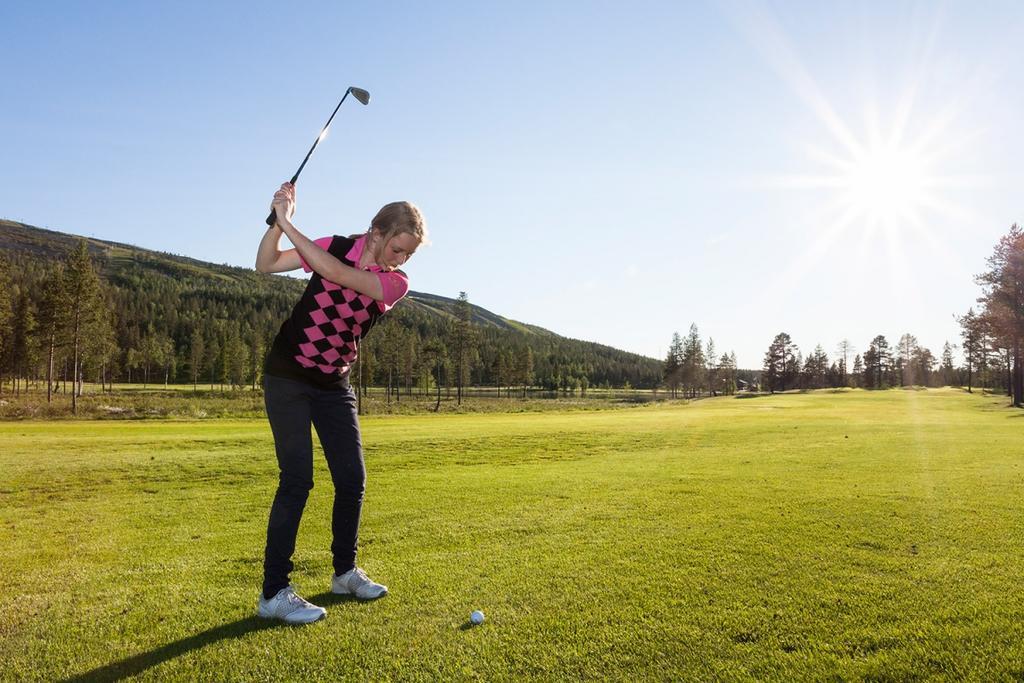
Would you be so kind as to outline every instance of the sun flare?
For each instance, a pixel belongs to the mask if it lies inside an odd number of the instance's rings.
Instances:
[[[865,148],[863,152],[854,156],[848,164],[845,174],[841,175],[838,183],[843,194],[843,203],[859,214],[873,220],[880,221],[912,217],[928,199],[929,172],[921,156],[909,150],[894,146],[880,146]]]
[[[939,91],[932,88],[937,67],[928,48],[938,35],[929,32],[929,41],[911,51],[912,60],[905,67],[894,62],[879,79],[869,63],[863,73],[853,75],[830,98],[791,44],[769,7],[756,0],[734,16],[739,28],[811,115],[812,126],[799,126],[796,147],[804,151],[804,160],[795,153],[789,172],[765,176],[765,187],[797,191],[803,195],[795,213],[814,235],[813,253],[823,253],[835,245],[848,245],[851,237],[868,244],[874,237],[882,237],[894,251],[905,243],[920,244],[923,239],[933,244],[938,224],[975,218],[970,210],[957,202],[960,191],[987,182],[985,178],[957,168],[958,161],[970,157],[971,142],[984,131],[966,127],[965,114],[973,107],[971,94],[987,81],[979,79]],[[922,26],[937,32],[938,23],[921,18]],[[851,89],[856,84],[864,97],[858,101]],[[893,251],[894,260],[903,257]]]
[[[925,216],[941,208],[944,204],[941,188],[951,186],[949,177],[937,175],[931,164],[936,155],[924,152],[927,146],[892,133],[887,138],[873,131],[859,139],[851,132],[834,142],[839,148],[828,151],[818,148],[810,148],[810,159],[821,166],[817,172],[776,177],[777,185],[789,189],[819,191],[825,206],[826,221],[842,230],[859,227],[870,232],[883,227],[889,235],[911,229],[924,230]]]

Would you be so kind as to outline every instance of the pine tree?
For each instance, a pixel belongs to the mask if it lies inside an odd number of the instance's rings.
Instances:
[[[687,337],[683,340],[681,366],[682,382],[688,396],[692,398],[699,397],[701,389],[704,384],[704,374],[705,362],[703,348],[696,324],[691,324]]]
[[[727,395],[731,395],[735,393],[736,389],[735,364],[729,353],[724,353],[719,357],[716,373],[722,383],[723,392]]]
[[[848,361],[849,354],[853,351],[853,347],[851,343],[848,339],[844,339],[838,343],[838,354],[841,355],[841,360],[839,361],[840,377],[841,386],[847,386],[847,374],[849,366]]]
[[[913,370],[913,375],[922,386],[930,386],[932,382],[931,378],[934,366],[936,361],[931,351],[924,347],[916,346],[910,359],[911,366]]]
[[[732,388],[734,394],[737,389],[738,385],[738,367],[736,355],[734,351],[730,351],[729,358],[729,363],[730,381]]]
[[[208,336],[209,342],[206,346],[206,352],[205,367],[208,373],[210,384],[210,390],[214,391],[216,380],[219,374],[219,363],[221,356],[221,345],[218,332],[215,328],[212,334]]]
[[[243,389],[246,384],[246,366],[248,365],[249,351],[248,346],[243,338],[241,331],[238,327],[234,327],[231,337],[231,345],[230,353],[228,357],[229,367],[229,378],[232,389]],[[172,349],[171,358],[175,357]]]
[[[447,360],[447,349],[440,339],[431,339],[426,342],[423,347],[423,355],[433,367],[435,372],[436,394],[436,400],[434,412],[438,412],[441,400],[442,373],[443,367]]]
[[[13,290],[11,284],[10,267],[6,259],[0,258],[0,395],[3,391],[4,371],[12,366],[9,360],[12,356],[11,350],[13,343],[10,333],[14,302],[12,298]]]
[[[84,346],[84,357],[97,374],[101,384],[101,388],[105,388],[107,377],[107,370],[117,356],[119,351],[116,338],[114,314],[109,305],[104,305],[99,310],[90,335],[86,338]]]
[[[889,384],[887,376],[891,369],[891,361],[888,343],[883,335],[879,335],[874,338],[863,356],[864,370],[864,386],[868,388],[886,388]]]
[[[376,326],[375,337],[378,365],[378,372],[385,378],[386,398],[387,404],[390,405],[392,397],[394,384],[396,379],[400,345],[402,341],[400,329],[393,318],[386,318]]]
[[[865,370],[861,355],[856,353],[850,377],[855,387],[866,386],[863,381],[865,374]]]
[[[14,381],[15,394],[18,394],[19,378],[24,379],[27,391],[30,370],[37,361],[37,337],[36,333],[37,321],[31,298],[27,292],[22,292],[16,298],[10,338],[10,367]]]
[[[533,363],[533,355],[529,346],[524,346],[519,349],[516,365],[516,373],[518,381],[522,387],[522,397],[526,399],[528,387],[533,383],[533,376],[534,372]]]
[[[762,383],[770,392],[783,391],[791,387],[796,375],[798,367],[797,355],[800,351],[786,332],[777,334],[765,355],[763,368]]]
[[[715,347],[713,339],[709,337],[705,350],[704,357],[706,362],[705,375],[707,387],[711,396],[717,395],[717,360],[715,354]]]
[[[143,370],[144,387],[148,386],[150,372],[152,369],[161,367],[164,361],[164,355],[165,347],[155,331],[152,323],[148,323],[145,336],[143,337],[140,351]]]
[[[371,342],[368,337],[363,337],[359,345],[357,358],[353,364],[351,372],[356,377],[357,399],[357,414],[364,415],[363,404],[363,397],[367,392],[367,387],[372,384],[372,378],[377,368],[378,363],[377,344],[376,339]]]
[[[827,355],[820,343],[807,358],[804,365],[805,386],[810,389],[819,389],[825,387],[825,379],[829,368]]]
[[[496,365],[495,369],[496,387],[498,391],[498,396],[500,397],[502,388],[511,386],[513,382],[514,368],[514,361],[510,350],[503,350],[498,353],[495,358]]]
[[[956,380],[955,373],[956,371],[953,356],[953,346],[947,340],[944,344],[941,360],[940,370],[942,374],[942,384],[945,386],[952,386]]]
[[[671,397],[676,398],[681,381],[681,375],[683,348],[682,340],[678,332],[674,332],[664,365],[664,369],[663,378],[671,392]]]
[[[189,349],[189,368],[193,386],[193,390],[197,392],[198,379],[201,373],[206,350],[202,331],[199,326],[195,326],[192,330]]]
[[[412,330],[407,334],[401,350],[401,371],[403,380],[407,390],[407,394],[411,395],[413,381],[418,368],[417,361],[420,342],[418,334]]]
[[[73,354],[72,371],[73,388],[72,393],[72,412],[77,414],[77,399],[80,392],[82,351],[83,342],[89,336],[95,333],[95,328],[103,302],[99,277],[90,257],[85,240],[80,240],[77,247],[68,257],[66,268],[66,289],[71,294],[66,301],[66,327],[68,338],[68,344]]]
[[[973,375],[981,344],[981,328],[979,318],[971,307],[966,315],[957,318],[961,328],[962,347],[967,374],[967,391],[972,394]]]
[[[456,301],[454,324],[450,327],[452,335],[451,345],[455,367],[458,406],[462,403],[463,388],[467,381],[471,370],[472,353],[475,347],[477,336],[472,324],[472,308],[469,302],[467,293],[462,291]]]
[[[984,288],[984,295],[980,300],[985,306],[984,316],[999,336],[1005,337],[1012,354],[1012,401],[1015,406],[1024,405],[1024,362],[1022,344],[1024,337],[1024,233],[1018,225],[1014,224],[1006,235],[1001,238],[987,262],[990,270],[978,276],[977,280]],[[964,351],[965,358],[969,353],[965,340]]]
[[[263,340],[260,334],[252,333],[249,342],[249,367],[250,387],[254,392],[262,379],[262,369],[263,359],[265,354]]]
[[[906,333],[901,336],[897,346],[897,352],[894,363],[895,370],[898,374],[900,386],[912,386],[919,380],[913,360],[919,352],[919,347],[917,338],[910,333]]]
[[[162,368],[164,372],[164,385],[166,389],[169,385],[170,377],[176,375],[177,367],[177,353],[172,339],[168,337],[160,339],[160,356]],[[244,356],[240,354],[238,357],[239,364]]]
[[[47,402],[51,403],[55,377],[54,370],[57,353],[62,349],[66,342],[64,331],[66,322],[65,312],[69,299],[65,267],[59,263],[51,272],[48,278],[48,285],[44,290],[40,306],[38,327],[46,357]]]

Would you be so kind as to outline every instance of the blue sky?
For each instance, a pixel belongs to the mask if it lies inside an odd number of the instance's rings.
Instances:
[[[972,280],[1000,235],[1023,218],[1024,80],[1018,53],[1024,38],[1024,6],[1019,3],[776,3],[732,1],[701,3],[304,3],[296,7],[254,3],[6,3],[0,11],[6,65],[2,71],[0,217],[233,265],[251,266],[275,185],[291,176],[348,84],[366,87],[374,96],[368,108],[348,101],[300,179],[297,225],[312,237],[361,231],[382,203],[407,198],[423,208],[433,240],[408,266],[414,289],[450,296],[466,291],[472,301],[500,314],[570,335],[662,358],[674,331],[685,333],[691,322],[746,367],[758,367],[774,334],[786,330],[805,352],[819,343],[831,354],[844,337],[862,351],[874,335],[914,334],[938,355],[945,340],[958,341],[954,314],[965,312],[979,293]]]

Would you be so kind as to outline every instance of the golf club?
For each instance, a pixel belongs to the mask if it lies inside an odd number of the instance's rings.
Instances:
[[[290,183],[294,185],[308,160],[320,141],[324,138],[329,127],[335,115],[340,108],[342,104],[350,93],[362,104],[365,105],[369,104],[370,95],[367,90],[351,86],[346,91],[320,133],[309,150],[293,177],[291,178]],[[270,226],[274,225],[276,218],[276,211],[272,209],[266,220],[266,224]]]

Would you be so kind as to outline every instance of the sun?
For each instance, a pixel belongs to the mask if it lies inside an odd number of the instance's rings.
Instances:
[[[841,193],[840,202],[855,213],[875,222],[891,222],[903,219],[914,219],[922,207],[929,202],[929,189],[931,174],[924,156],[911,149],[894,144],[878,144],[868,147],[864,147],[843,164],[844,170],[837,179],[837,187]]]
[[[941,189],[950,186],[950,179],[939,174],[933,166],[938,153],[929,150],[928,139],[908,139],[895,130],[883,134],[876,128],[859,137],[844,125],[827,150],[820,147],[809,147],[809,159],[820,167],[815,171],[798,175],[776,176],[772,182],[773,186],[794,190],[815,191],[824,204],[823,219],[835,229],[831,234],[838,238],[837,233],[856,228],[871,233],[880,228],[890,235],[905,231],[925,229],[926,217],[944,205]]]
[[[919,273],[924,264],[951,272],[962,272],[962,255],[954,251],[951,229],[971,228],[983,219],[970,204],[962,203],[972,190],[992,183],[987,174],[977,174],[978,140],[988,134],[984,126],[969,117],[989,81],[985,77],[956,82],[936,60],[933,46],[940,45],[940,17],[915,16],[913,20],[923,33],[907,45],[907,62],[886,62],[881,73],[873,44],[865,42],[864,60],[842,60],[855,68],[841,77],[840,62],[821,62],[829,76],[828,87],[823,87],[792,44],[766,2],[741,0],[729,10],[739,29],[802,108],[794,122],[785,121],[778,150],[778,171],[752,177],[751,186],[767,194],[778,208],[793,247],[761,294],[769,302],[787,301],[812,278],[823,275],[845,283],[844,295],[858,302],[864,288],[860,281],[867,270],[873,286],[884,287],[885,296],[897,291],[909,309],[922,309],[926,296]]]

